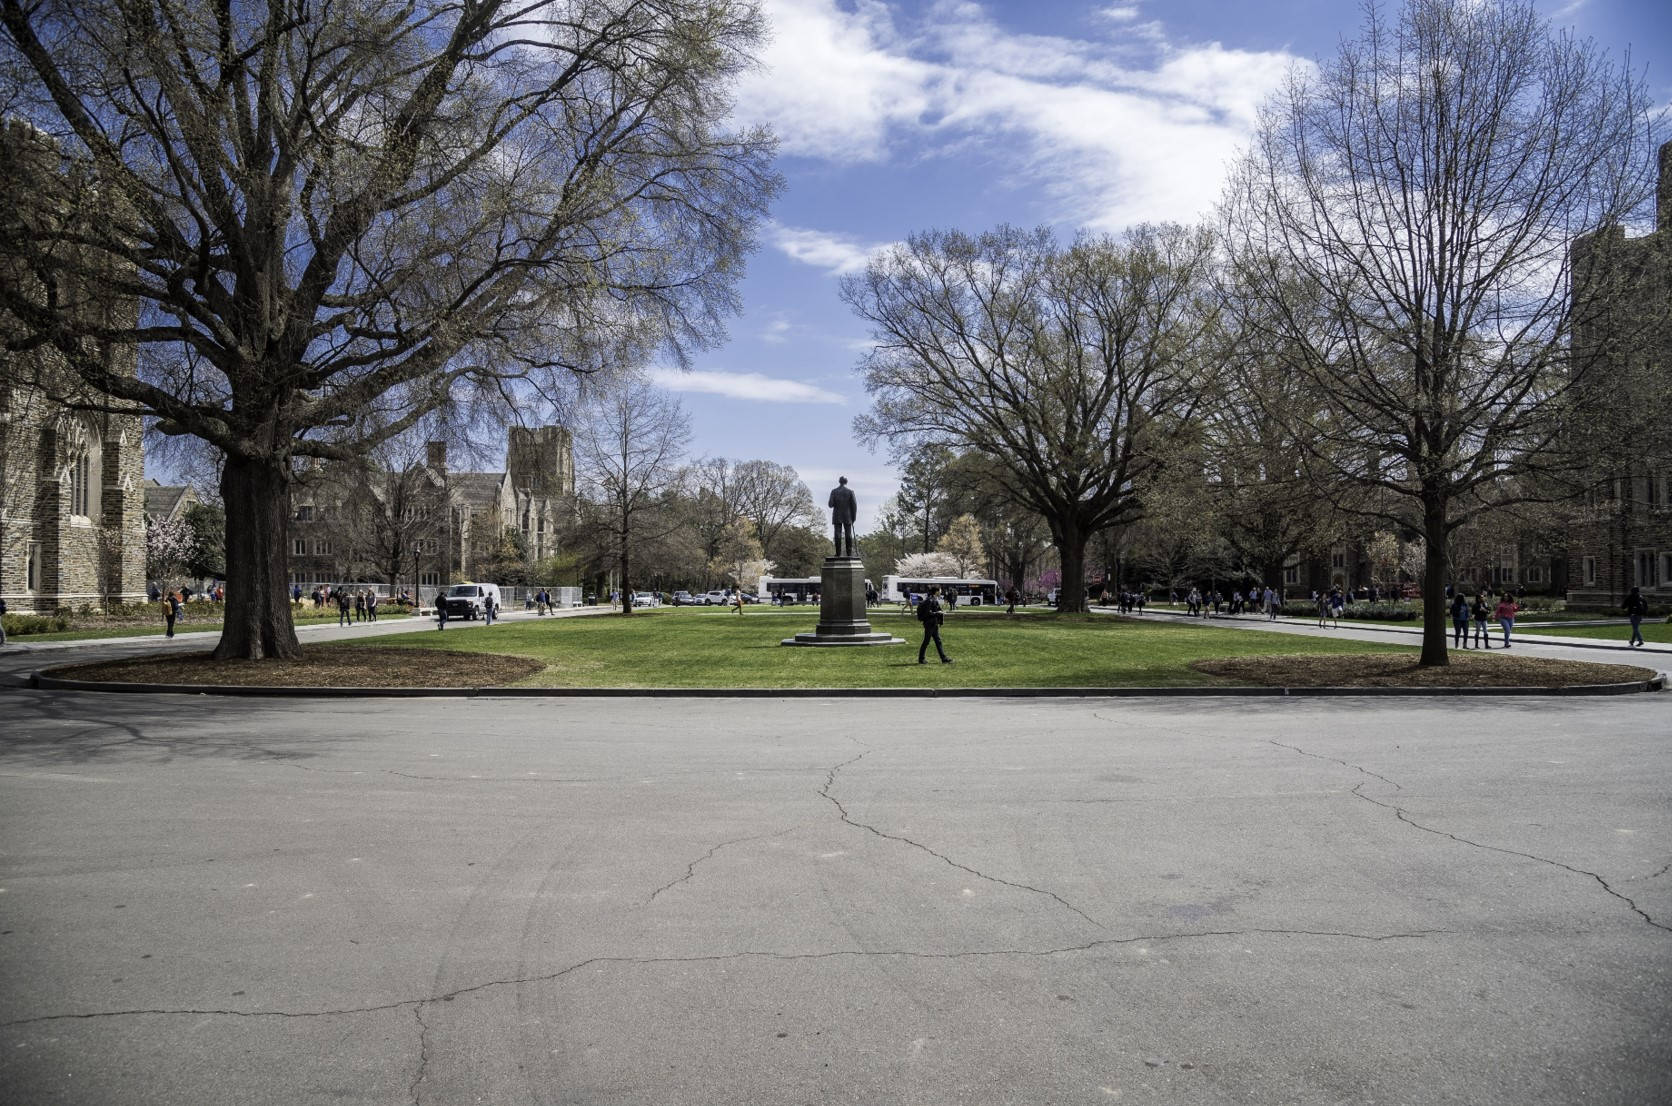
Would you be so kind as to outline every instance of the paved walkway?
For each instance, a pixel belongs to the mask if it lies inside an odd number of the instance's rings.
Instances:
[[[1281,617],[1274,621],[1263,615],[1211,615],[1205,618],[1151,608],[1142,614],[1119,616],[1148,620],[1186,621],[1209,628],[1230,628],[1306,636],[1420,645],[1422,627],[1405,624],[1383,624],[1342,621],[1337,625],[1319,628],[1315,616],[1305,618]],[[1517,654],[1596,663],[1631,663],[1661,671],[1672,669],[1672,645],[1651,642],[1634,650],[1625,644],[1629,627],[1622,627],[1619,641],[1527,634],[1512,631],[1512,648]],[[1491,655],[1500,655],[1501,629],[1493,623]],[[1119,615],[1114,607],[1093,607],[1095,613]]]
[[[0,655],[127,647],[134,650],[195,650],[214,645],[221,635],[220,629],[196,630],[178,628],[173,640],[159,634],[145,636],[33,642],[27,637],[12,637],[0,651]],[[297,636],[302,643],[357,639],[421,631],[437,632],[437,624],[432,614],[374,622],[360,622],[342,627],[333,623],[297,626]],[[611,613],[618,608],[596,606],[560,609],[545,617],[527,610],[501,614],[496,621],[511,622],[539,620],[545,618],[579,617]],[[486,628],[485,622],[450,620],[443,632],[472,631]]]

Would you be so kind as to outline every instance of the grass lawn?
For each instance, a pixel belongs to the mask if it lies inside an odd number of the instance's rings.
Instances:
[[[1558,636],[1616,641],[1623,645],[1630,639],[1630,624],[1611,626],[1573,627],[1569,628],[1553,627],[1548,628],[1536,627],[1522,629],[1518,622],[1514,634],[1522,634],[1548,636]],[[1647,622],[1642,623],[1642,637],[1648,642],[1672,644],[1672,625],[1663,621]]]
[[[955,612],[942,633],[956,664],[916,664],[916,621],[887,609],[873,612],[873,627],[912,637],[905,646],[852,648],[783,647],[779,640],[816,622],[812,607],[787,611],[753,609],[741,617],[725,609],[644,611],[636,614],[502,623],[498,626],[309,645],[297,662],[214,662],[205,654],[130,659],[56,670],[69,677],[136,682],[358,687],[581,687],[742,689],[747,688],[884,688],[1290,686],[1555,686],[1645,679],[1650,672],[1634,667],[1556,661],[1501,653],[1457,655],[1447,668],[1418,669],[1413,647],[1094,616],[1028,615],[1013,619],[996,612]]]
[[[872,627],[907,639],[907,645],[844,648],[784,647],[779,640],[816,625],[817,608],[806,606],[783,611],[750,607],[743,616],[716,609],[669,609],[575,619],[509,623],[470,633],[429,633],[380,639],[377,646],[513,654],[541,661],[544,669],[516,682],[525,686],[582,687],[848,687],[1205,686],[1241,682],[1191,670],[1192,660],[1271,653],[1412,653],[1398,646],[1296,637],[1275,642],[1270,634],[1118,619],[1105,616],[1064,616],[1042,613],[1010,618],[1000,612],[958,611],[949,617],[941,633],[954,665],[939,664],[931,648],[928,666],[915,663],[921,627],[913,618],[881,607],[872,611]],[[334,643],[313,649],[353,651],[355,643]]]

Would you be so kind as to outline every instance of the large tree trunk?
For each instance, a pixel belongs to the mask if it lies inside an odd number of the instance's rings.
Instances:
[[[1422,600],[1423,622],[1422,646],[1419,664],[1423,666],[1447,666],[1449,662],[1448,649],[1448,616],[1445,589],[1448,578],[1446,507],[1444,500],[1425,494],[1424,538],[1426,543],[1424,577],[1420,582]]]
[[[232,659],[297,658],[300,654],[288,596],[288,474],[283,461],[272,459],[255,460],[227,454],[220,482],[226,517],[226,561],[227,575],[223,634],[212,655],[217,660]]]
[[[1088,536],[1073,522],[1063,522],[1057,529],[1055,535],[1061,568],[1057,609],[1058,613],[1086,613],[1088,609],[1085,587],[1085,549]]]

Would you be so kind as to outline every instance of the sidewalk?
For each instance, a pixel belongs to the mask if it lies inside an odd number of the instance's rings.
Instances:
[[[1324,627],[1318,627],[1315,615],[1302,618],[1282,616],[1273,621],[1263,614],[1235,615],[1220,614],[1194,618],[1183,612],[1149,609],[1142,614],[1134,613],[1119,617],[1191,621],[1207,625],[1309,636],[1324,636],[1365,641],[1387,641],[1390,637],[1406,639],[1412,646],[1420,642],[1423,627],[1413,624],[1385,624],[1343,621]],[[1512,633],[1511,639],[1515,650],[1527,649],[1534,655],[1604,663],[1632,663],[1663,670],[1672,668],[1672,645],[1652,642],[1640,648],[1629,648],[1625,642],[1627,627],[1622,626],[1621,641]],[[1492,623],[1493,652],[1497,651],[1502,638],[1499,627]],[[1118,615],[1116,608],[1092,607],[1094,613]],[[1451,628],[1447,626],[1447,642],[1451,641]],[[1585,655],[1570,655],[1575,651],[1584,651]],[[1540,624],[1528,623],[1518,629]],[[1630,657],[1642,658],[1633,663]]]
[[[160,633],[145,636],[90,638],[77,640],[30,642],[27,637],[12,636],[0,651],[5,656],[83,649],[165,650],[182,646],[210,647],[220,638],[221,630],[217,628],[210,630],[178,630],[172,639]],[[375,622],[360,622],[349,625],[317,624],[296,627],[297,638],[304,643],[353,639],[422,631],[437,632],[433,614]],[[610,606],[562,608],[544,617],[532,611],[519,610],[498,615],[495,622],[517,622],[608,613],[618,609]],[[485,623],[478,621],[448,620],[445,633],[485,628]]]

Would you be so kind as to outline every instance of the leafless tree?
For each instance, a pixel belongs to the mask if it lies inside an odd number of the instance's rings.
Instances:
[[[764,27],[751,0],[271,0],[267,4],[183,3],[172,0],[0,0],[0,102],[44,132],[64,163],[0,178],[0,245],[24,261],[0,280],[0,302],[23,326],[15,348],[51,346],[108,405],[156,417],[165,433],[197,435],[222,452],[230,587],[219,657],[291,656],[298,650],[285,595],[288,491],[297,457],[349,458],[416,425],[435,409],[472,397],[497,403],[541,385],[558,391],[567,375],[640,360],[658,343],[677,356],[722,336],[754,228],[776,188],[770,134],[727,130],[731,79],[751,63]],[[77,308],[96,295],[138,301],[137,320]],[[138,376],[111,372],[105,350],[138,348]]]
[[[1212,243],[1203,231],[1167,226],[1139,228],[1119,238],[1087,236],[1062,249],[1047,229],[1029,232],[1007,227],[975,237],[954,231],[919,234],[873,261],[864,273],[843,279],[842,298],[872,326],[875,347],[862,366],[875,406],[854,425],[863,439],[888,442],[901,455],[918,446],[938,444],[979,451],[997,461],[1005,495],[1046,519],[1063,566],[1059,610],[1085,611],[1085,545],[1095,532],[1140,514],[1144,484],[1160,476],[1171,429],[1191,416],[1200,399],[1197,353],[1212,310],[1205,281]]]
[[[1629,218],[1650,193],[1647,155],[1656,125],[1641,83],[1593,44],[1552,31],[1526,0],[1407,0],[1391,21],[1376,4],[1367,6],[1363,30],[1315,73],[1298,69],[1264,112],[1252,150],[1235,177],[1227,207],[1235,280],[1264,302],[1254,319],[1271,327],[1324,408],[1306,460],[1318,488],[1353,488],[1354,508],[1426,538],[1423,665],[1445,665],[1446,536],[1471,516],[1496,509],[1531,483],[1510,480],[1558,454],[1562,399],[1590,368],[1568,343],[1592,272],[1572,269],[1568,247],[1576,236]]]
[[[778,548],[779,540],[787,528],[818,525],[819,513],[811,492],[793,467],[766,460],[753,460],[737,464],[734,476],[737,482],[739,510],[751,523],[765,559],[782,560],[784,552]]]
[[[588,528],[601,555],[618,568],[624,613],[632,613],[633,565],[637,551],[683,525],[683,520],[672,499],[679,493],[684,453],[690,438],[689,418],[677,400],[665,392],[643,385],[616,389],[594,400],[575,436],[576,465],[584,514],[591,516]]]

